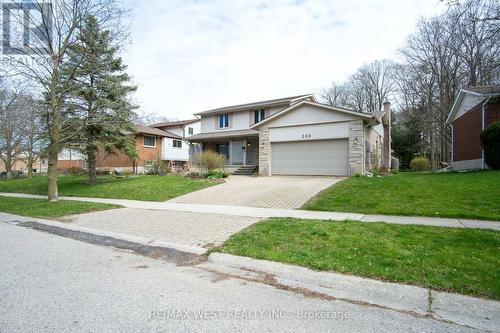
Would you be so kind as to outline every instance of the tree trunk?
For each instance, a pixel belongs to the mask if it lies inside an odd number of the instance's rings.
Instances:
[[[58,151],[58,146],[56,142],[50,142],[48,149],[48,169],[47,173],[48,183],[48,201],[57,201],[58,199],[57,173]]]
[[[33,176],[33,162],[32,158],[28,158],[27,164],[28,174],[28,178],[32,178]]]
[[[87,158],[89,173],[89,181],[90,185],[94,185],[97,183],[96,162],[96,153],[93,147],[88,147],[87,152]]]
[[[61,110],[58,95],[58,87],[59,65],[57,56],[52,56],[52,70],[50,88],[50,115],[52,119],[49,124],[50,141],[48,148],[48,201],[58,201],[57,169],[57,165],[60,142],[61,114]]]
[[[6,159],[4,165],[5,163],[6,177],[7,179],[11,179],[12,175],[12,160],[8,155]]]

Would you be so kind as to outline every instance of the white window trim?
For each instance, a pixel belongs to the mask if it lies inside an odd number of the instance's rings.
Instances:
[[[221,113],[216,115],[215,117],[216,129],[223,130],[227,129],[232,128],[232,113],[227,113]],[[220,127],[220,116],[225,115],[227,114],[228,116],[228,122],[226,127]]]
[[[181,149],[182,151],[183,147],[182,147],[183,145],[183,141],[178,139],[172,139],[172,148],[177,149]],[[181,147],[178,147],[174,146],[174,141],[178,141],[181,142]]]
[[[156,148],[157,146],[157,140],[156,136],[147,135],[143,135],[143,147],[152,148]],[[145,138],[148,137],[155,139],[154,140],[154,144],[153,146],[149,145],[146,145],[145,142]]]

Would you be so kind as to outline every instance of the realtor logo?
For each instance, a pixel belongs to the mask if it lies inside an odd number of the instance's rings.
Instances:
[[[52,5],[48,3],[14,2],[8,2],[4,3],[0,3],[3,15],[3,32],[2,49],[4,54],[15,55],[45,55],[49,53],[49,48],[52,35]]]

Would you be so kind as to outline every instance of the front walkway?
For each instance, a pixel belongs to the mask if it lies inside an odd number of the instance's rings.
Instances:
[[[284,176],[262,177],[234,176],[234,175],[226,179],[225,183],[186,194],[168,201],[175,203],[204,204],[238,206],[271,208],[294,209],[300,207],[316,194],[343,179],[340,177],[308,177],[302,176],[298,177]]]

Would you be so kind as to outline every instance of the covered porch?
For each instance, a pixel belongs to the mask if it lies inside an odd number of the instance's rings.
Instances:
[[[244,166],[252,166],[257,167],[259,163],[259,132],[255,130],[246,130],[244,131],[228,131],[209,133],[204,133],[193,136],[189,138],[190,141],[200,143],[203,151],[211,150],[225,156],[225,171],[232,173]]]

